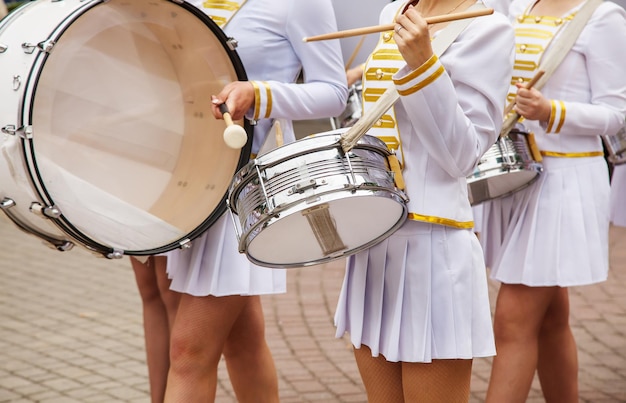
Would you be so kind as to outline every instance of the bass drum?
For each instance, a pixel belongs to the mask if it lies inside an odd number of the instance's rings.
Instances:
[[[249,137],[245,147],[235,150],[227,147],[222,138],[226,125],[211,115],[210,95],[218,93],[227,82],[247,79],[232,43],[209,17],[187,3],[164,0],[41,0],[26,3],[0,22],[0,72],[5,78],[1,84],[0,126],[3,132],[0,163],[0,207],[19,228],[44,240],[59,250],[66,250],[77,244],[109,258],[163,253],[185,245],[209,228],[226,209],[226,195],[233,175],[249,161],[252,128],[242,121]]]

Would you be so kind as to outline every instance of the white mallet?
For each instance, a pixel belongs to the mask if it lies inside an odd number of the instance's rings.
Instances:
[[[223,138],[227,146],[234,149],[240,149],[246,145],[248,138],[248,136],[244,128],[238,125],[234,124],[226,103],[219,104],[219,109],[223,116],[225,122],[227,126],[223,134]]]

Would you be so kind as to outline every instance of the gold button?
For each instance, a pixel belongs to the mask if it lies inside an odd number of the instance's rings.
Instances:
[[[535,18],[535,22],[538,23],[540,23],[542,19],[542,17],[540,16],[536,16]]]
[[[557,25],[557,26],[562,24],[563,22],[564,21],[560,18],[555,21],[555,25]]]
[[[523,44],[521,45],[520,46],[520,50],[521,52],[525,52],[527,49],[527,45]]]
[[[380,118],[375,124],[375,126],[380,127],[382,127],[383,123],[383,122]]]
[[[518,83],[524,83],[524,79],[521,77],[520,77],[517,79]]]
[[[523,15],[521,15],[517,17],[518,22],[522,23],[523,21],[524,23],[525,16]]]
[[[381,80],[384,76],[384,72],[383,74],[382,68],[381,70],[380,68],[376,70],[375,74],[377,79]]]
[[[388,42],[392,37],[391,33],[387,32],[383,34],[383,40],[386,42]]]

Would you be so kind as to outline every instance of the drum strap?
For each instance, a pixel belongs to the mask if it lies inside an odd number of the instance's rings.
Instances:
[[[202,3],[202,7],[210,17],[220,28],[224,29],[225,27],[239,10],[243,7],[247,0],[204,0]]]
[[[534,88],[540,90],[558,67],[573,46],[595,10],[604,0],[588,0],[586,2],[563,29],[561,33],[553,42],[550,46],[550,51],[544,55],[537,71],[544,72],[534,85]],[[510,132],[521,117],[518,113],[512,112],[506,116],[501,131],[500,136],[505,136]]]
[[[390,149],[398,149],[397,154],[402,157],[401,141],[395,119],[394,104],[401,97],[394,84],[387,88],[373,88],[367,89],[368,75],[375,75],[369,83],[374,83],[382,81],[377,75],[397,71],[399,67],[404,62],[392,40],[393,33],[386,32],[381,35],[381,40],[367,64],[377,57],[390,61],[396,67],[390,66],[378,69],[369,69],[365,71],[363,97],[364,95],[364,114],[351,128],[342,135],[341,144],[345,152],[350,151],[357,143],[361,137],[367,133],[380,138],[387,143]],[[453,21],[441,31],[432,42],[433,52],[440,57],[474,18]],[[486,8],[482,3],[477,3],[466,10],[471,11]],[[368,103],[372,106],[366,111],[365,108]]]

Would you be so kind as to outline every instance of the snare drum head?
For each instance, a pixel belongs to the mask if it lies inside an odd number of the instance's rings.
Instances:
[[[351,197],[340,194],[331,194],[323,196],[318,204],[309,206],[301,211],[286,212],[261,231],[250,241],[246,252],[250,260],[262,266],[283,268],[301,267],[318,264],[348,256],[382,241],[405,221],[407,208],[391,194],[367,194],[363,192]]]
[[[247,79],[237,54],[228,47],[226,36],[209,18],[191,5],[162,0],[109,0],[84,10],[65,27],[56,40],[53,50],[41,64],[27,118],[33,129],[33,168],[40,179],[43,197],[60,209],[66,230],[97,249],[101,247],[123,250],[127,254],[147,254],[167,251],[179,246],[179,241],[196,237],[211,225],[225,210],[225,197],[232,177],[249,159],[251,141],[241,150],[228,148],[222,139],[225,123],[212,117],[210,97],[229,82]],[[250,126],[244,125],[250,136]]]

